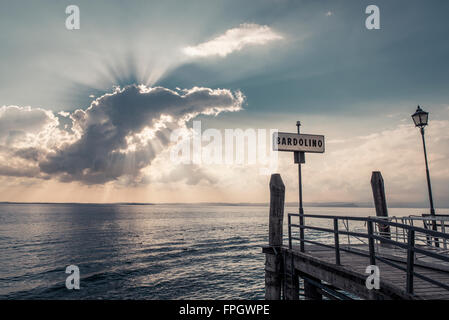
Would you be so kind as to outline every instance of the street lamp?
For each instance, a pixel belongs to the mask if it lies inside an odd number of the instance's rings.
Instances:
[[[422,108],[418,105],[416,112],[411,116],[415,124],[415,126],[420,128],[420,130],[422,137],[424,153],[426,169],[428,189],[429,194],[430,206],[430,213],[433,218],[435,216],[435,212],[433,202],[431,187],[429,172],[428,165],[426,149],[424,134],[424,128],[428,123],[428,113],[421,109]],[[435,225],[435,220],[434,222],[434,227]]]

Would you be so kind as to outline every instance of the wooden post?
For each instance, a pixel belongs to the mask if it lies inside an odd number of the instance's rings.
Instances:
[[[376,216],[381,217],[388,217],[388,213],[384,186],[384,182],[380,171],[372,171],[371,184],[373,193],[373,197],[376,211]],[[388,225],[379,225],[379,230],[382,236],[386,238],[391,239],[390,228]]]
[[[407,259],[406,284],[406,292],[409,294],[413,294],[413,288],[414,268],[414,263],[415,257],[414,259],[415,252],[414,254],[415,238],[415,231],[413,230],[408,230],[408,242]]]
[[[306,300],[322,300],[323,298],[321,293],[320,292],[318,287],[309,280],[311,280],[319,284],[321,284],[321,280],[310,276],[306,276],[308,277],[303,278],[304,282],[304,293]]]
[[[286,253],[285,251],[284,256],[284,262],[283,266],[284,270],[283,288],[284,292],[284,300],[299,300],[299,278],[293,264],[293,256],[290,252]]]
[[[282,246],[283,234],[283,220],[284,212],[285,190],[285,186],[279,174],[272,174],[269,185],[270,189],[270,201],[269,224],[269,246],[274,248],[274,254],[266,253],[265,274],[265,300],[281,300],[282,270],[282,257],[280,247]]]
[[[285,190],[285,186],[280,175],[281,174],[272,174],[271,177],[269,187],[270,185],[270,202],[269,225],[269,245],[271,246],[278,247],[282,246],[283,236],[283,220],[284,212]]]

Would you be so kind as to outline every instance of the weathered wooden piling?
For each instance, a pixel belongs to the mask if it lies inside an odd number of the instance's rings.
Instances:
[[[380,171],[372,171],[371,183],[372,189],[374,202],[376,211],[376,216],[381,217],[388,217],[388,212],[385,193],[384,182],[382,175]],[[389,225],[379,225],[379,230],[382,236],[386,238],[391,238],[390,229]]]
[[[281,300],[281,295],[282,279],[283,259],[281,254],[281,250],[283,239],[283,221],[284,213],[285,191],[285,186],[280,175],[278,174],[272,174],[269,185],[270,191],[269,233],[269,246],[273,249],[273,253],[266,253],[265,272],[265,299],[270,300]]]
[[[303,278],[304,280],[304,294],[306,299],[309,300],[322,300],[322,295],[318,288],[316,284],[321,284],[321,280],[320,279],[309,276]]]
[[[284,272],[283,280],[283,284],[284,300],[299,300],[299,278],[296,270],[294,266],[293,255],[290,253],[285,253],[284,256],[283,270]]]

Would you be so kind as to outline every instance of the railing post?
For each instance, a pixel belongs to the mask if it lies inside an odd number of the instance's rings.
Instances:
[[[437,225],[437,221],[435,215],[431,217],[435,220],[433,220],[433,229],[434,231],[438,231]],[[435,237],[434,236],[435,243],[435,247],[439,248],[440,247],[439,242],[439,238]]]
[[[375,259],[375,250],[374,246],[373,229],[373,222],[370,220],[367,221],[368,233],[369,250],[370,264],[370,265],[374,265],[376,264]]]
[[[288,215],[288,233],[289,249],[292,249],[292,240],[291,223],[291,217],[289,213]]]
[[[442,217],[441,222],[441,231],[442,233],[446,233],[445,228],[445,221]],[[443,238],[443,245],[444,249],[447,249],[447,239],[445,238]]]
[[[413,294],[413,288],[414,268],[414,259],[415,253],[414,255],[415,235],[415,231],[409,228],[408,233],[408,240],[407,261],[407,265],[406,292],[409,294]]]
[[[340,265],[340,256],[339,239],[338,222],[338,218],[334,218],[334,233],[335,251],[335,260],[337,265]]]
[[[428,246],[432,246],[432,242],[431,237],[429,234],[426,234],[426,241]],[[423,218],[423,223],[424,229],[428,230],[426,229],[428,229],[427,223],[428,224],[426,220],[424,219]],[[424,213],[422,216],[425,217]]]

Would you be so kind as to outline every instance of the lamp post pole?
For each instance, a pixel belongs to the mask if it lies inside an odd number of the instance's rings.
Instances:
[[[428,166],[427,155],[425,142],[424,131],[424,127],[421,127],[420,129],[422,137],[424,153],[426,169],[426,173],[427,179],[429,198],[430,204],[430,214],[433,219],[432,220],[432,229],[437,232],[437,227],[435,217],[435,212],[433,202],[433,201],[430,178]],[[439,240],[438,238],[434,238],[436,247],[439,247]]]
[[[428,164],[426,148],[424,133],[424,127],[421,127],[420,129],[422,137],[423,146],[424,152],[425,161],[426,169],[427,180],[429,197],[430,205],[430,213],[433,218],[435,215],[435,213],[433,201],[431,186],[429,171]],[[433,228],[436,229],[436,225],[434,220],[433,223]]]
[[[422,139],[424,152],[426,171],[427,180],[429,197],[430,207],[430,214],[432,222],[432,229],[437,231],[437,227],[436,223],[435,212],[431,188],[430,176],[429,172],[427,156],[425,140],[424,134],[425,132],[424,128],[428,123],[428,115],[429,113],[425,111],[418,105],[418,106],[414,114],[411,116],[414,122],[415,126],[420,128]],[[437,248],[439,245],[438,240],[439,239],[435,238],[435,244]]]

